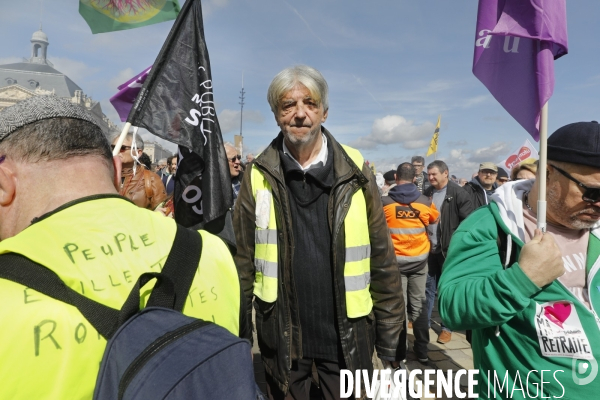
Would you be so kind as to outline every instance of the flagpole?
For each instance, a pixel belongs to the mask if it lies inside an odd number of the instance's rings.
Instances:
[[[124,126],[122,131],[117,142],[113,151],[113,156],[115,156],[119,154],[123,143],[131,126],[132,126],[130,122],[127,122]]]
[[[539,174],[538,185],[539,189],[537,207],[537,228],[545,232],[546,230],[546,173],[547,159],[547,137],[548,109],[548,101],[543,107],[541,111],[540,122],[540,140],[539,163],[538,168]]]

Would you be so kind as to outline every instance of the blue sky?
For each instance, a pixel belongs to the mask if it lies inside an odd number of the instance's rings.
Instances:
[[[369,1],[315,0],[297,1],[275,0],[203,0],[206,42],[209,50],[219,119],[225,141],[233,141],[233,135],[239,133],[239,96],[243,72],[246,95],[243,128],[245,152],[260,152],[279,132],[265,97],[270,80],[282,69],[295,64],[312,65],[323,73],[330,87],[329,117],[325,125],[340,142],[358,147],[379,170],[385,172],[417,154],[425,155],[439,113],[442,117],[438,157],[448,163],[452,174],[469,177],[482,161],[499,162],[530,137],[506,112],[471,73],[477,5],[476,0],[377,0]],[[0,16],[0,65],[30,56],[30,37],[39,27],[41,13],[44,31],[49,37],[48,57],[58,70],[68,75],[89,95],[101,102],[104,113],[116,123],[121,123],[108,100],[116,91],[117,86],[153,63],[172,25],[172,21],[132,30],[93,35],[79,14],[77,0],[46,0],[40,13],[40,0],[4,2]],[[599,120],[600,44],[597,22],[600,9],[599,0],[568,1],[569,54],[555,62],[556,86],[549,108],[549,133],[569,122]]]

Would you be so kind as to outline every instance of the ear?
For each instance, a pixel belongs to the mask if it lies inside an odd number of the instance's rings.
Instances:
[[[321,120],[321,123],[324,123],[326,120],[328,116],[328,110],[325,110],[325,111]]]
[[[0,168],[0,207],[4,207],[8,206],[13,202],[16,192],[16,178],[13,171],[5,165],[1,165]]]
[[[113,182],[115,187],[117,191],[120,191],[121,183],[122,161],[120,157],[118,156],[113,156],[114,177],[114,181]]]

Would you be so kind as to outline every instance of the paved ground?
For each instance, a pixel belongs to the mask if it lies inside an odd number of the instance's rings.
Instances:
[[[411,352],[408,353],[406,365],[408,370],[419,369],[437,369],[445,371],[451,370],[456,371],[460,369],[473,369],[472,351],[465,337],[465,332],[453,332],[451,341],[445,345],[436,342],[438,334],[441,330],[441,322],[436,306],[432,316],[432,325],[430,331],[429,358],[429,363],[425,364],[420,363],[416,358],[415,354]],[[256,338],[255,337],[253,350],[254,356],[255,374],[257,382],[260,388],[266,393],[266,382]],[[413,340],[412,329],[408,329],[409,349],[412,349]],[[461,380],[461,385],[466,389],[466,378],[464,375]],[[380,363],[378,359],[373,361],[377,367],[382,368]],[[450,399],[447,397],[441,397],[438,399]]]

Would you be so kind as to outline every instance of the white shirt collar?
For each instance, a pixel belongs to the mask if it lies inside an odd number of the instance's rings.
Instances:
[[[291,159],[295,161],[302,171],[306,171],[312,166],[320,162],[324,165],[326,164],[328,157],[327,138],[322,132],[322,136],[323,142],[322,147],[319,153],[315,159],[308,165],[304,167],[296,160],[289,150],[285,143],[285,139],[283,142],[283,150],[284,154],[291,158]]]

